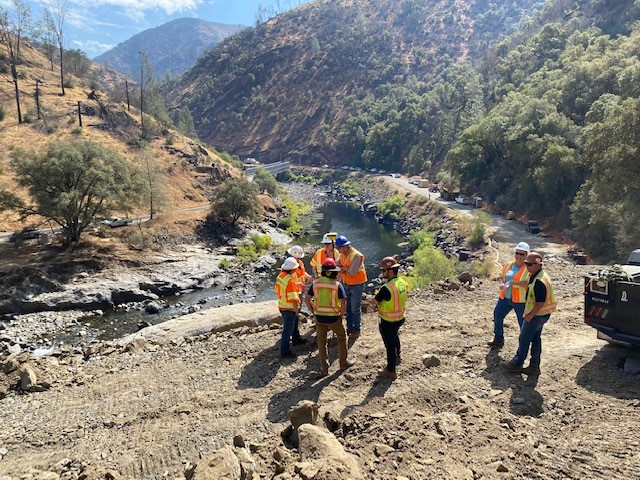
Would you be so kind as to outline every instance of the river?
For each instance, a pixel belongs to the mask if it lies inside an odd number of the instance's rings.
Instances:
[[[232,303],[271,300],[275,299],[273,292],[273,281],[286,254],[276,255],[278,261],[270,271],[262,274],[259,281],[239,292],[229,290],[235,288],[233,281],[230,286],[223,283],[217,287],[195,291],[174,297],[162,299],[165,306],[156,314],[149,314],[142,310],[135,309],[110,311],[101,316],[90,316],[81,318],[73,328],[66,329],[48,340],[56,344],[62,343],[75,345],[81,343],[85,344],[94,340],[109,340],[119,338],[139,330],[140,326],[147,324],[156,324],[197,310],[228,305]],[[373,279],[379,275],[379,263],[384,256],[398,254],[402,249],[397,245],[405,239],[391,229],[380,224],[373,218],[365,216],[355,202],[330,202],[320,205],[317,209],[303,217],[300,221],[306,233],[293,242],[304,247],[306,254],[304,260],[308,271],[310,271],[309,261],[316,249],[321,247],[320,241],[324,233],[334,231],[350,239],[354,247],[364,254],[368,278]]]

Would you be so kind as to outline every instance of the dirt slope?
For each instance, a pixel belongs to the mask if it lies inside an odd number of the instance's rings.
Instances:
[[[103,466],[119,473],[124,478],[182,478],[186,463],[227,443],[238,433],[250,444],[260,478],[273,478],[277,468],[273,453],[276,448],[285,472],[274,478],[301,478],[294,472],[298,454],[280,439],[289,408],[304,398],[319,402],[321,416],[328,411],[343,421],[337,433],[348,451],[355,454],[369,479],[411,478],[480,479],[635,478],[640,464],[637,434],[640,424],[640,383],[617,367],[621,359],[640,355],[596,340],[595,332],[582,323],[581,275],[588,270],[557,259],[547,266],[558,293],[560,309],[543,332],[542,376],[535,378],[504,373],[497,365],[501,357],[509,360],[517,347],[516,317],[508,316],[505,348],[500,352],[484,347],[492,332],[491,315],[497,292],[496,282],[486,281],[475,290],[437,296],[428,290],[412,292],[406,326],[402,328],[403,360],[396,382],[378,379],[375,372],[383,366],[384,351],[373,314],[364,315],[364,333],[350,350],[359,363],[344,374],[334,373],[325,379],[318,379],[318,361],[311,326],[303,326],[304,335],[312,340],[295,361],[280,362],[276,345],[280,330],[264,327],[188,340],[180,345],[147,347],[104,355],[43,360],[39,368],[53,383],[48,391],[26,395],[11,393],[0,402],[0,452],[7,451],[0,463],[0,478],[18,478],[31,470],[63,472],[65,478],[76,478],[83,465]],[[426,369],[421,360],[424,354],[436,355],[442,364]],[[511,252],[512,245],[500,245],[503,261]]]

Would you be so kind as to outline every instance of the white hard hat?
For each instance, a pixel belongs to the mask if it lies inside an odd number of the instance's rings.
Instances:
[[[288,254],[296,258],[303,258],[304,256],[304,251],[302,247],[298,245],[297,245],[290,247],[287,251]]]
[[[292,257],[287,257],[289,258],[286,258],[281,267],[281,270],[288,271],[294,270],[298,268],[300,266],[299,265],[296,259]]]
[[[515,250],[524,251],[528,253],[530,252],[530,247],[528,243],[524,242],[521,242],[516,245]]]
[[[329,234],[324,234],[324,235],[321,242],[323,244],[329,244],[333,243],[332,239],[327,235]]]

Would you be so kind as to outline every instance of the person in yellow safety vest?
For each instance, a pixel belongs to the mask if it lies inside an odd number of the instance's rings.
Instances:
[[[493,340],[486,344],[492,348],[501,348],[504,344],[504,319],[511,310],[515,312],[520,329],[524,321],[525,295],[528,286],[529,274],[525,265],[525,260],[527,255],[530,251],[529,245],[525,242],[521,242],[516,245],[515,250],[514,259],[503,266],[501,273],[501,280],[499,298],[495,306],[493,314],[494,330]]]
[[[524,321],[520,331],[518,351],[510,362],[501,362],[504,369],[516,373],[524,373],[528,375],[539,375],[542,349],[541,336],[544,324],[549,320],[551,314],[556,311],[557,303],[550,277],[542,268],[544,262],[542,255],[537,252],[531,252],[527,255],[525,263],[530,275],[525,304]],[[531,354],[529,365],[523,368],[524,362],[529,352],[531,346]]]
[[[333,258],[326,258],[321,266],[321,277],[315,280],[308,290],[305,302],[309,310],[316,318],[317,341],[321,366],[322,375],[326,376],[329,372],[329,366],[327,346],[327,336],[329,331],[333,331],[337,335],[339,356],[339,367],[342,372],[356,363],[347,358],[347,340],[343,320],[346,310],[346,294],[344,288],[337,280],[337,276],[340,271]]]
[[[408,284],[402,279],[398,277],[399,265],[394,257],[387,256],[381,262],[381,269],[383,278],[387,279],[387,283],[378,291],[374,298],[374,303],[377,308],[380,319],[379,328],[386,350],[387,365],[385,369],[381,370],[378,375],[386,378],[397,379],[396,366],[401,363],[401,348],[399,336],[399,330],[405,321],[405,309]]]
[[[298,314],[301,306],[300,297],[297,286],[293,278],[292,274],[298,267],[298,263],[296,259],[292,257],[288,257],[283,263],[281,267],[281,272],[276,279],[274,287],[274,291],[278,298],[278,305],[282,318],[283,323],[280,348],[280,354],[281,358],[294,358],[297,356],[290,350],[290,341],[295,345],[301,345],[306,343],[306,339],[302,338],[299,331],[299,321]]]
[[[354,339],[359,337],[361,332],[361,316],[362,296],[367,279],[364,260],[364,255],[351,246],[351,242],[344,236],[341,235],[336,238],[335,245],[340,253],[339,265],[341,269],[341,277],[347,296],[347,307],[346,316],[347,332],[350,337]]]
[[[330,232],[323,235],[322,241],[323,247],[317,250],[310,261],[310,265],[312,269],[312,274],[315,278],[319,278],[321,275],[321,268],[325,259],[332,258],[337,261],[339,260],[339,253],[335,247],[334,242],[337,236],[337,232]]]
[[[304,292],[307,283],[309,283],[312,279],[311,275],[307,274],[305,266],[302,260],[304,256],[304,251],[302,247],[298,245],[296,245],[289,248],[287,252],[291,257],[295,258],[298,264],[298,267],[292,274],[295,282],[298,287],[298,292],[302,295]]]

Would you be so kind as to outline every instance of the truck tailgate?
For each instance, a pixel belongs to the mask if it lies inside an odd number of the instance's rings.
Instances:
[[[622,334],[640,337],[640,284],[621,281],[608,281],[586,277],[585,282],[585,322],[595,328],[602,327],[608,327],[617,331]]]

